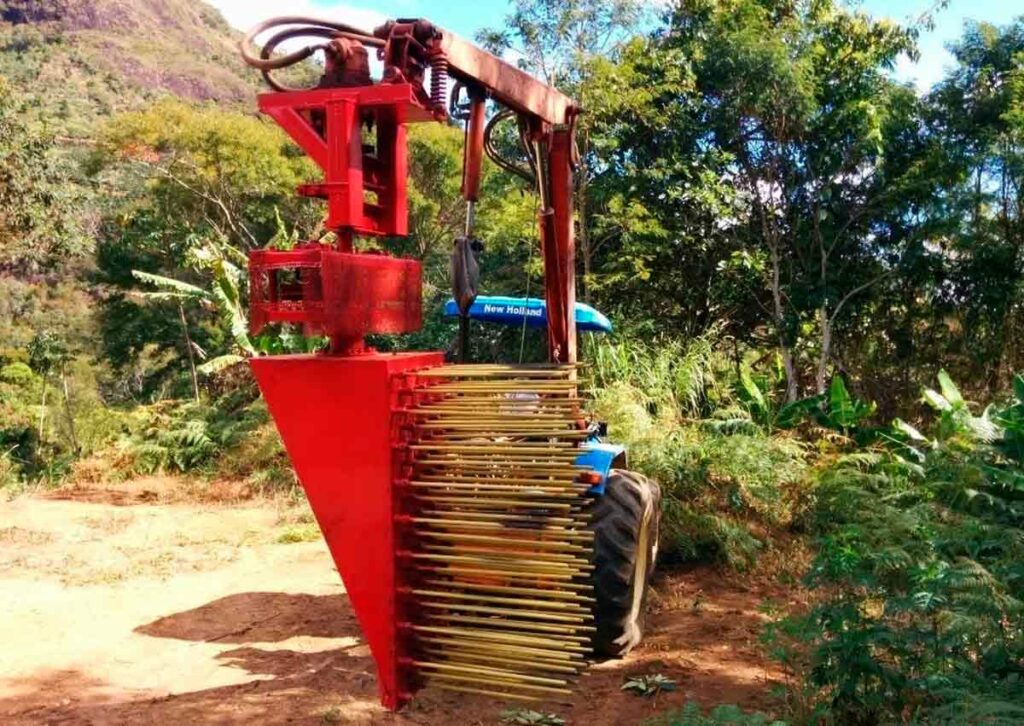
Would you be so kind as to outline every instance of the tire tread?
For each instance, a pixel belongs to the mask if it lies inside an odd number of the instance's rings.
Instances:
[[[593,643],[596,655],[607,657],[621,657],[631,650],[638,638],[626,643],[620,642],[631,625],[630,619],[633,603],[634,583],[640,532],[646,509],[645,500],[649,495],[652,500],[652,515],[648,525],[650,536],[648,540],[648,565],[643,584],[644,592],[639,620],[642,629],[642,614],[649,578],[653,570],[660,515],[660,487],[654,482],[635,472],[613,470],[607,479],[605,494],[592,504],[590,528],[594,533],[594,594],[596,601],[594,608],[596,631]]]

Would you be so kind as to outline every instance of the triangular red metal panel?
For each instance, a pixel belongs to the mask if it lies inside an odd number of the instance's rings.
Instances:
[[[252,359],[250,364],[342,578],[354,610],[378,667],[378,681],[383,705],[393,709],[401,705],[407,686],[400,678],[398,659],[401,649],[396,628],[396,581],[393,479],[393,414],[395,373],[442,364],[442,353],[371,354],[347,357],[316,355],[277,356]]]

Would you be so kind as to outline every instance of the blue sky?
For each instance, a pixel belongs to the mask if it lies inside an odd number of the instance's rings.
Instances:
[[[367,26],[382,17],[425,17],[465,37],[472,38],[479,28],[500,26],[507,10],[506,2],[491,0],[367,0],[294,0],[288,3],[278,0],[209,0],[212,4],[220,8],[230,22],[241,29],[246,29],[257,21],[273,15],[311,13],[341,19],[350,18]],[[915,64],[903,58],[896,71],[898,77],[915,83],[924,90],[941,77],[944,70],[953,60],[943,46],[959,37],[967,20],[979,20],[1003,25],[1019,15],[1024,15],[1024,0],[951,0],[948,8],[937,13],[935,30],[922,34],[919,43],[922,58]],[[900,22],[915,20],[935,4],[937,0],[863,0],[858,6],[873,15],[889,17]]]
[[[942,77],[945,68],[953,63],[953,58],[945,49],[946,44],[957,39],[962,33],[965,23],[970,20],[983,21],[999,25],[1008,23],[1016,17],[1024,15],[1024,0],[952,0],[947,8],[935,14],[935,27],[933,31],[922,34],[919,39],[920,61],[914,65],[906,58],[897,69],[897,75],[902,79],[914,81],[920,88],[925,89]],[[910,18],[915,20],[930,7],[935,4],[935,0],[866,0],[859,6],[872,15],[885,16],[904,23]]]

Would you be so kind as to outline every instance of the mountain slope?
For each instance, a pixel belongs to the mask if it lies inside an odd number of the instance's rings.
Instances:
[[[0,0],[0,72],[31,99],[29,107],[57,133],[70,136],[87,136],[96,118],[135,107],[169,93],[189,99],[233,103],[249,99],[258,87],[258,75],[245,67],[235,50],[238,33],[229,27],[218,11],[200,0]]]

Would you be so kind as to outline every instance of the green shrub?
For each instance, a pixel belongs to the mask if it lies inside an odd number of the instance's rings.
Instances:
[[[36,375],[26,363],[22,362],[15,362],[0,368],[0,381],[15,386],[22,387],[26,387],[33,383],[36,379]]]
[[[247,481],[256,491],[289,490],[295,486],[296,480],[279,437],[262,399],[253,399],[253,391],[247,387],[230,390],[211,403],[171,400],[137,408],[132,415],[128,433],[112,448],[99,456],[112,466],[103,476],[129,476],[166,472]]]
[[[803,481],[806,471],[806,453],[803,445],[795,439],[738,433],[730,436],[708,436],[700,445],[700,454],[711,483],[721,488],[728,501],[736,507],[746,507],[775,523],[785,523],[791,513],[785,510],[784,488],[798,485]]]
[[[263,492],[289,491],[297,487],[297,479],[277,430],[270,417],[262,398],[250,405],[249,413],[259,423],[249,430],[216,459],[216,474],[220,477],[246,480],[255,490]]]
[[[211,404],[188,401],[164,401],[144,408],[145,424],[121,442],[120,448],[132,473],[148,474],[162,472],[193,473],[208,467],[218,455],[222,454],[265,421],[265,410],[255,408],[243,395],[236,392],[227,395]]]
[[[822,597],[809,614],[784,620],[768,632],[776,655],[803,679],[801,699],[813,704],[816,717],[838,723],[1017,724],[1024,722],[1024,465],[1019,444],[1024,438],[1024,380],[1017,378],[1014,401],[976,416],[944,373],[938,391],[926,391],[925,399],[938,414],[929,436],[898,420],[889,436],[890,446],[844,456],[821,472],[814,518],[818,550],[807,581]]]
[[[663,505],[660,553],[659,558],[662,563],[689,562],[706,562],[723,564],[738,569],[745,569],[753,564],[764,547],[764,542],[753,534],[748,524],[737,517],[705,510],[700,507],[683,503],[675,499],[668,499]]]
[[[605,345],[596,349],[593,380],[601,384],[590,391],[593,416],[608,423],[610,439],[627,445],[630,467],[658,481],[663,491],[663,513],[660,551],[663,561],[709,561],[742,568],[751,565],[765,544],[753,529],[758,523],[773,527],[789,524],[795,518],[794,505],[803,498],[792,494],[807,486],[808,449],[792,437],[768,436],[744,409],[733,406],[715,410],[714,403],[728,403],[726,376],[717,370],[708,337],[695,340],[691,346]],[[703,411],[710,415],[702,420],[691,417]]]
[[[279,544],[289,544],[319,541],[322,537],[320,528],[314,523],[289,526],[277,535],[275,542]]]
[[[596,392],[604,391],[617,385],[625,385],[638,402],[655,417],[699,416],[722,395],[719,386],[719,369],[724,365],[716,351],[720,333],[717,328],[712,328],[702,335],[685,343],[673,340],[660,341],[655,345],[636,340],[589,342],[585,356],[589,363],[589,382]]]
[[[17,464],[12,458],[9,451],[4,450],[0,450],[0,491],[15,492],[20,488],[22,481],[19,468]]]

